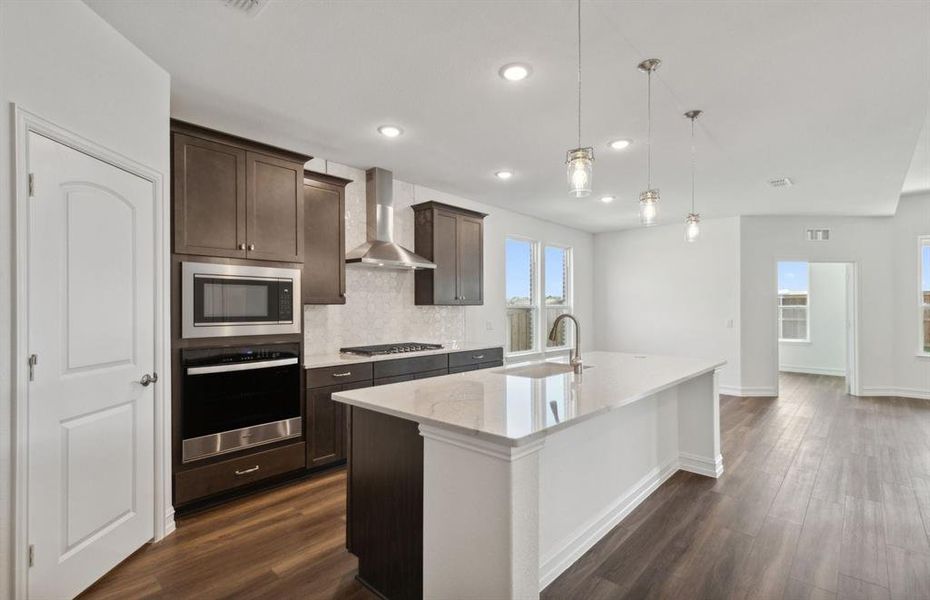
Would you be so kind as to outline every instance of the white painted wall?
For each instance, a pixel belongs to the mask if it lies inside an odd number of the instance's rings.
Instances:
[[[919,295],[919,263],[916,237],[930,234],[930,191],[901,198],[894,221],[894,231],[889,244],[893,253],[895,295],[892,305],[895,346],[893,351],[894,361],[894,391],[900,395],[930,398],[930,357],[918,355],[921,323],[921,317],[917,308],[917,299]]]
[[[779,342],[779,367],[781,371],[842,376],[846,375],[846,277],[847,265],[843,263],[809,263],[809,341]]]
[[[719,384],[723,393],[734,393],[740,384],[739,320],[740,316],[740,218],[704,220],[700,240],[689,244],[684,239],[684,225],[671,225],[595,235],[595,347],[600,350],[703,357],[727,360],[727,365],[721,370]]]
[[[169,76],[84,4],[76,0],[67,0],[55,3],[0,1],[0,245],[0,361],[0,535],[0,598],[11,598],[10,550],[11,546],[11,365],[13,298],[12,281],[13,259],[13,160],[12,101],[34,113],[163,174],[166,181],[169,171],[168,121],[169,109]]]

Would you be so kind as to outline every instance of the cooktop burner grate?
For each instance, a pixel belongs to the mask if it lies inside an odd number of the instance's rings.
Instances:
[[[343,353],[356,354],[369,356],[376,355],[405,353],[406,352],[415,352],[431,350],[438,350],[444,347],[439,344],[419,343],[413,342],[408,342],[404,343],[375,345],[341,348],[339,352]]]

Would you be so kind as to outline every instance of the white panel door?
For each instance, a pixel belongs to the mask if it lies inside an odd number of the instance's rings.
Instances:
[[[28,537],[34,553],[28,579],[31,600],[72,598],[154,536],[154,386],[143,386],[139,380],[154,367],[154,203],[153,183],[35,133],[28,134],[28,167],[34,178],[34,195],[29,199],[28,292],[28,347],[37,358],[28,387],[29,458],[28,473]]]

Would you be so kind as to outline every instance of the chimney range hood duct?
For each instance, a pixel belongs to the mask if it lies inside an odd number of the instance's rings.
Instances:
[[[435,264],[395,243],[393,239],[393,177],[390,171],[378,168],[366,170],[367,242],[358,246],[346,254],[346,263],[350,265],[407,270],[418,269],[436,269]]]

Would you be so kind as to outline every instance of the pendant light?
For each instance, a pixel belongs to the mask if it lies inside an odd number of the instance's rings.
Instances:
[[[657,204],[660,198],[658,189],[653,189],[651,185],[651,86],[652,74],[662,62],[658,59],[652,58],[641,62],[638,66],[639,70],[647,73],[647,120],[648,124],[647,143],[647,189],[640,194],[640,218],[642,225],[651,226],[656,223],[657,211]]]
[[[581,142],[582,79],[581,46],[581,0],[577,1],[578,65],[578,86],[577,90],[578,98],[578,147],[567,152],[566,162],[570,195],[576,198],[581,198],[589,196],[592,188],[593,166],[594,156],[593,147],[582,147]]]
[[[695,202],[694,197],[695,183],[695,156],[694,123],[697,118],[702,114],[702,110],[690,110],[683,115],[691,121],[691,210],[687,217],[686,221],[685,238],[687,242],[693,242],[697,240],[700,234],[700,215],[695,212]]]

